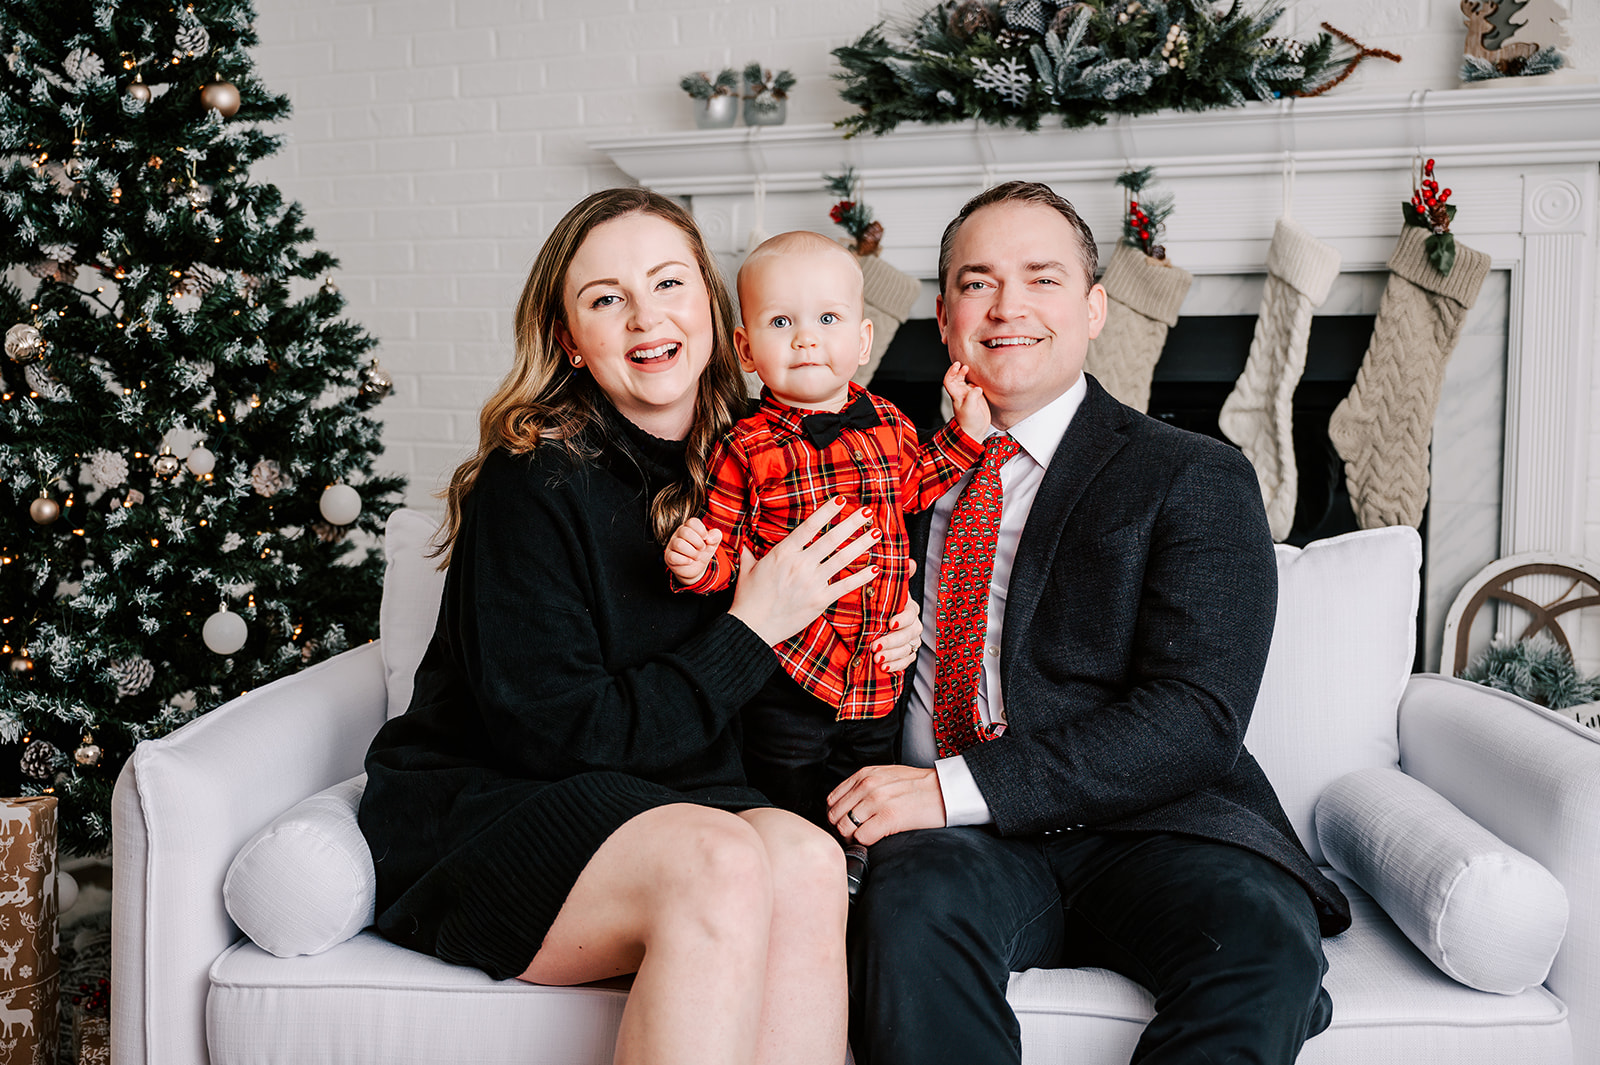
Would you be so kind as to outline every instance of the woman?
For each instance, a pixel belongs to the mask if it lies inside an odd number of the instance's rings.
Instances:
[[[642,189],[615,189],[589,196],[562,219],[538,255],[517,308],[517,364],[481,413],[479,450],[451,479],[442,547],[449,565],[438,627],[418,672],[412,706],[373,740],[360,818],[378,873],[378,930],[398,943],[502,977],[565,985],[637,973],[618,1037],[616,1061],[811,1063],[844,1060],[844,861],[829,837],[746,787],[739,764],[735,714],[775,669],[772,646],[808,625],[831,601],[872,579],[870,569],[834,580],[877,539],[865,515],[830,503],[758,563],[747,558],[732,598],[672,594],[660,547],[681,521],[702,507],[709,449],[747,404],[732,348],[731,305],[693,220],[674,202]],[[920,628],[908,611],[881,650],[893,669],[910,664]]]

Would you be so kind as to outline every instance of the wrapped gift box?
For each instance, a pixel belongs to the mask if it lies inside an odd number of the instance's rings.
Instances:
[[[57,799],[53,796],[0,799],[0,1060],[10,1065],[57,1065],[59,1047],[59,979],[57,907]]]

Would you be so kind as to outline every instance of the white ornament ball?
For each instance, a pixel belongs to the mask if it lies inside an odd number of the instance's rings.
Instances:
[[[319,499],[319,509],[324,518],[331,524],[340,526],[352,524],[358,517],[362,508],[361,498],[357,490],[347,484],[336,484],[326,489]]]
[[[209,449],[202,447],[196,447],[187,457],[186,463],[190,471],[197,476],[204,476],[214,470],[216,462],[215,456]]]
[[[77,881],[71,874],[65,871],[58,871],[57,876],[57,884],[58,898],[57,913],[64,913],[72,908],[78,899],[80,891]]]
[[[244,619],[238,615],[228,611],[224,608],[210,616],[204,624],[202,634],[206,646],[213,652],[220,655],[230,655],[241,649],[245,643],[248,635],[248,627]]]

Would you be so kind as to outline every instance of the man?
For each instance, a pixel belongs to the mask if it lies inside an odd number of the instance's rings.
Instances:
[[[851,919],[852,1046],[863,1065],[1020,1062],[1019,1026],[1005,999],[1008,972],[1032,967],[1099,966],[1122,972],[1154,993],[1157,1013],[1134,1051],[1135,1063],[1293,1062],[1303,1042],[1330,1021],[1320,937],[1349,926],[1348,902],[1311,864],[1243,739],[1265,664],[1275,612],[1276,563],[1256,479],[1246,459],[1225,444],[1166,426],[1120,405],[1082,371],[1087,345],[1105,323],[1105,291],[1093,282],[1094,238],[1072,207],[1043,184],[1011,182],[991,188],[964,206],[941,242],[938,323],[950,355],[988,395],[994,428],[977,471],[943,497],[912,533],[913,558],[922,557],[924,649],[908,692],[903,765],[864,768],[830,794],[830,817],[844,835],[873,846],[872,875]]]

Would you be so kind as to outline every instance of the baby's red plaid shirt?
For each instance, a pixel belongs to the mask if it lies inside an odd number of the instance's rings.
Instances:
[[[868,429],[848,428],[823,449],[816,449],[800,429],[804,412],[782,404],[764,389],[758,412],[738,422],[711,453],[706,525],[721,530],[724,536],[704,575],[685,590],[707,592],[727,588],[735,578],[741,545],[759,558],[826,501],[842,494],[851,505],[869,507],[882,536],[869,555],[845,569],[847,574],[873,562],[881,568],[875,581],[835,602],[814,623],[776,648],[783,668],[807,691],[838,709],[839,720],[881,717],[892,710],[903,688],[904,673],[884,671],[875,661],[870,645],[886,633],[889,619],[905,607],[909,575],[909,543],[903,514],[928,508],[978,462],[984,449],[952,420],[925,445],[919,443],[913,426],[890,402],[868,393],[882,424]],[[847,405],[864,391],[852,383]]]

